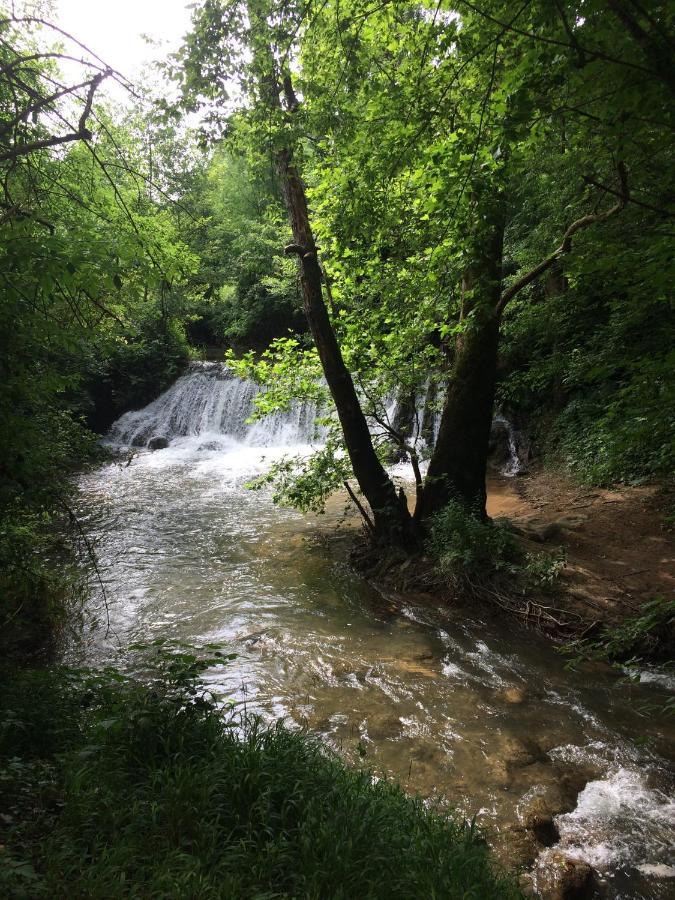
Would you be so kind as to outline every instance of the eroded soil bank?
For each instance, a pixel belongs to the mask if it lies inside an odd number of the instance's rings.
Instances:
[[[488,512],[492,518],[506,517],[528,551],[558,555],[565,561],[554,590],[544,596],[529,597],[508,611],[518,619],[557,639],[566,640],[600,633],[604,627],[620,626],[627,618],[637,615],[644,604],[658,597],[671,599],[675,591],[675,545],[672,521],[675,493],[661,486],[625,487],[611,490],[580,485],[558,473],[539,471],[513,478],[492,475],[488,481]],[[447,594],[435,574],[430,560],[423,558],[415,563],[396,567],[373,577],[389,594],[428,593],[436,600],[441,596],[450,604],[459,599]]]

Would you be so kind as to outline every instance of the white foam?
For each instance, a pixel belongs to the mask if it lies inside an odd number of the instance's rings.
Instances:
[[[570,855],[583,859],[599,870],[614,868],[620,865],[653,866],[669,861],[675,836],[675,800],[659,790],[648,787],[642,772],[626,768],[618,768],[604,778],[589,782],[579,796],[576,809],[572,812],[555,818],[561,835],[559,847]]]
[[[675,877],[675,866],[663,864],[651,864],[646,864],[640,865],[636,868],[644,875],[659,878],[671,878]]]

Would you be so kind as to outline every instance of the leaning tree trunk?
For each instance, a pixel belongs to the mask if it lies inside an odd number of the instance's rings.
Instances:
[[[430,462],[416,518],[426,519],[452,499],[457,499],[474,510],[479,517],[486,518],[486,475],[491,424],[493,415],[500,323],[500,305],[503,238],[503,225],[498,201],[496,208],[498,215],[476,249],[474,265],[464,278],[462,318],[467,319],[467,325],[457,342],[438,434]]]
[[[283,149],[277,153],[277,168],[295,242],[287,248],[287,252],[296,253],[300,260],[304,310],[319,356],[327,383],[335,404],[355,477],[372,510],[376,539],[408,547],[414,543],[413,523],[404,498],[399,498],[394,485],[378,459],[351,375],[346,367],[323,299],[321,273],[316,246],[311,229],[304,186],[296,169],[291,163],[291,150]]]

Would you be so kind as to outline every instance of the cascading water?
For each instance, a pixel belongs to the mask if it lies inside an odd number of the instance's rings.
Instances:
[[[272,447],[309,444],[322,438],[322,430],[316,426],[317,407],[313,402],[294,402],[289,411],[276,413],[254,422],[248,421],[254,411],[254,399],[261,389],[252,382],[238,378],[221,363],[195,363],[161,396],[142,410],[125,413],[112,427],[109,437],[110,444],[145,447],[154,439],[197,438],[204,440],[223,437],[252,447]]]
[[[249,421],[255,409],[254,401],[261,389],[251,381],[240,379],[223,364],[215,362],[193,362],[185,374],[157,399],[141,410],[126,413],[114,424],[107,441],[114,446],[153,447],[153,442],[161,441],[163,447],[179,438],[182,446],[195,444],[204,449],[218,449],[230,442],[245,446],[274,448],[300,446],[321,443],[326,430],[316,424],[318,410],[315,403],[294,401],[288,411],[274,413],[256,421]],[[429,382],[417,393],[408,413],[409,423],[401,413],[401,404],[398,392],[394,391],[384,400],[384,420],[391,426],[404,429],[410,440],[422,450],[428,449],[422,426],[426,418],[430,422],[428,439],[435,442],[440,424],[440,412],[436,409],[428,410]],[[524,467],[519,457],[516,432],[511,424],[501,413],[496,413],[493,423],[493,433],[501,447],[497,467],[502,474],[508,477],[522,473]],[[374,433],[382,430],[380,426],[374,425]]]
[[[92,624],[83,646],[86,661],[118,661],[116,645],[168,637],[196,644],[215,641],[237,656],[227,667],[207,673],[208,686],[260,713],[307,725],[357,764],[363,755],[376,770],[397,774],[407,788],[428,797],[448,797],[461,815],[476,816],[507,864],[519,864],[526,817],[541,801],[577,785],[558,821],[559,849],[588,860],[601,871],[605,898],[664,897],[675,873],[669,861],[673,808],[669,798],[673,785],[667,769],[672,735],[667,722],[641,716],[640,703],[666,702],[667,688],[658,684],[620,684],[610,672],[574,675],[539,635],[519,631],[467,608],[393,607],[345,566],[345,546],[330,540],[343,509],[340,501],[321,519],[274,507],[268,493],[247,491],[243,484],[279,456],[306,450],[323,436],[315,429],[313,404],[301,404],[259,423],[247,424],[258,387],[236,378],[221,364],[193,364],[189,371],[146,409],[124,415],[112,428],[110,444],[146,447],[153,437],[167,438],[170,446],[156,453],[142,452],[83,476],[79,513],[97,547],[100,573],[107,592],[110,629]]]

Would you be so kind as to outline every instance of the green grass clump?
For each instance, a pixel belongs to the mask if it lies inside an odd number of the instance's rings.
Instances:
[[[0,895],[9,897],[174,898],[306,897],[311,898],[507,898],[519,896],[511,880],[494,873],[485,843],[469,824],[435,813],[387,780],[376,782],[368,772],[349,769],[308,734],[223,715],[196,687],[191,673],[184,675],[185,654],[171,670],[142,683],[111,672],[56,670],[23,673],[6,682],[0,696],[0,844]]]

